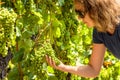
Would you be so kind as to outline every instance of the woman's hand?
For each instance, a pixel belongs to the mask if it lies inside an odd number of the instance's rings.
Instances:
[[[59,65],[56,65],[55,61],[53,61],[53,59],[49,56],[46,55],[46,60],[48,64],[52,67],[56,69],[61,70],[64,68],[64,65],[61,61]]]

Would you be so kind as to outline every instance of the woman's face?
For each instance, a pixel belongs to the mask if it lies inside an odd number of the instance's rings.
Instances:
[[[86,13],[85,10],[83,6],[79,4],[81,3],[78,2],[77,4],[75,1],[75,9],[78,14],[78,19],[81,20],[90,28],[96,25],[95,24],[94,22],[90,17],[87,11]]]

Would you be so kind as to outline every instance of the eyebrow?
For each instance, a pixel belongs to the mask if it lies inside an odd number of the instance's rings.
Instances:
[[[83,10],[79,9],[75,9],[75,11],[80,12],[86,12]]]

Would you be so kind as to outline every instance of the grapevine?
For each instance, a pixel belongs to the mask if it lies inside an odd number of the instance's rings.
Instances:
[[[15,40],[15,36],[14,27],[15,21],[17,17],[16,13],[11,9],[11,10],[6,9],[8,8],[0,8],[0,79],[2,79],[6,76],[7,70],[7,68],[8,64],[12,57],[12,54],[10,49],[13,45],[14,47]]]

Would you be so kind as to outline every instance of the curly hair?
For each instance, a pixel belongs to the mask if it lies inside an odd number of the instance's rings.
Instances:
[[[98,31],[103,32],[113,32],[111,31],[115,30],[116,25],[119,23],[120,23],[120,4],[115,0],[74,0],[75,2],[79,2],[81,6],[81,3],[87,12],[88,12],[91,19],[94,20],[95,24],[95,27]]]

